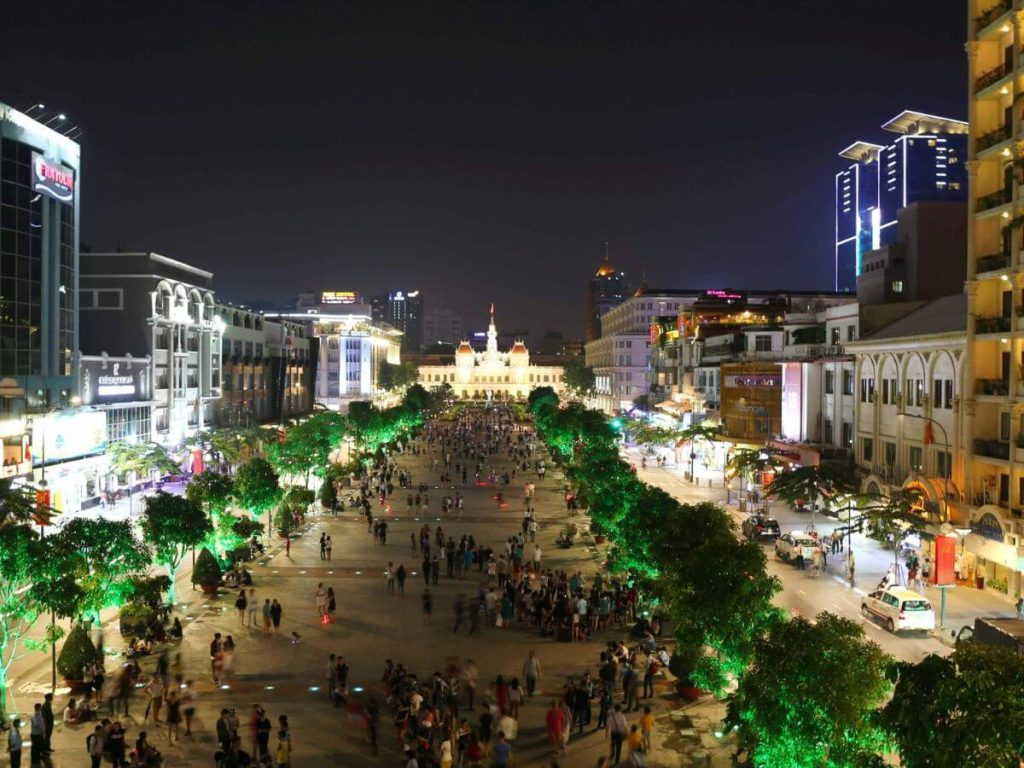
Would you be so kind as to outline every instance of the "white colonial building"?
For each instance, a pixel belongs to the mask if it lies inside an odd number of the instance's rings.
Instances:
[[[564,370],[562,366],[531,366],[529,353],[523,341],[516,341],[508,352],[499,352],[497,342],[498,335],[494,318],[494,308],[491,304],[486,349],[482,352],[475,352],[468,341],[463,341],[456,350],[454,365],[421,365],[418,369],[420,384],[429,389],[440,388],[446,384],[451,387],[455,397],[465,399],[506,399],[525,398],[534,387],[548,386],[560,393],[563,387],[562,381]]]

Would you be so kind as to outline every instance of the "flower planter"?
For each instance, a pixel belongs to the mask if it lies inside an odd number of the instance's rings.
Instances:
[[[86,690],[86,686],[83,680],[72,680],[64,677],[63,681],[65,687],[69,689],[70,694],[80,695],[84,694]]]
[[[606,536],[603,534],[594,534],[594,539],[596,544],[603,544],[606,540]]]
[[[205,595],[212,595],[216,593],[219,585],[211,584],[201,584],[200,587],[202,591]]]
[[[695,701],[707,693],[695,686],[689,681],[681,680],[676,680],[676,693],[682,698],[690,702]]]

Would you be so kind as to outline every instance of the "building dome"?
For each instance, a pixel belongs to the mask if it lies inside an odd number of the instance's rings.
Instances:
[[[527,354],[527,349],[522,341],[516,341],[510,350],[512,354]]]
[[[474,351],[468,341],[463,341],[459,346],[456,351],[456,355],[473,355]]]

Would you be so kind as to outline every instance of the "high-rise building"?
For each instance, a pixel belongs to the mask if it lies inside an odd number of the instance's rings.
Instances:
[[[599,268],[588,284],[586,327],[586,341],[592,341],[601,337],[601,317],[609,310],[625,301],[629,296],[625,273],[616,269],[611,263],[606,243],[604,258]]]
[[[853,163],[835,175],[835,290],[853,292],[857,289],[857,278],[862,272],[864,254],[896,242],[898,212],[917,201],[960,201],[966,199],[967,122],[906,110],[882,125],[882,129],[899,135],[888,145],[857,141],[838,154]]]
[[[402,350],[410,352],[420,352],[424,343],[424,303],[420,291],[405,291],[400,290],[377,296],[371,299],[372,316],[374,321],[388,324],[402,332]]]
[[[78,307],[80,146],[73,140],[10,106],[0,103],[0,307],[0,378],[8,409],[17,413],[65,403],[77,387],[75,381],[78,345]]]
[[[463,322],[461,315],[446,307],[434,305],[427,308],[424,317],[423,344],[425,349],[435,344],[445,344],[458,345],[465,337]]]
[[[955,521],[973,530],[964,537],[965,567],[991,585],[996,580],[1010,596],[1024,589],[1024,569],[1017,557],[1024,534],[1021,512],[1024,507],[1024,436],[1019,402],[1024,394],[1024,292],[1022,242],[1024,190],[1022,186],[1020,141],[1023,128],[1019,96],[1024,66],[1019,55],[1024,37],[1019,20],[1020,3],[1007,0],[968,0],[968,112],[970,125],[967,272],[967,334],[963,400],[966,467],[959,467],[954,457],[952,481],[969,503],[968,519]]]

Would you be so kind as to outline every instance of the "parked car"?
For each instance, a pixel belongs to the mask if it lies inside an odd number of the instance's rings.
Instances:
[[[816,539],[804,533],[795,531],[784,534],[775,540],[775,553],[777,557],[787,562],[795,562],[801,553],[807,562],[810,562],[819,545]]]
[[[927,598],[914,591],[898,586],[893,586],[885,589],[874,591],[863,598],[861,605],[862,612],[865,616],[877,618],[891,632],[906,630],[920,630],[929,631],[935,628],[935,616],[933,607]]]
[[[745,519],[741,526],[741,530],[744,536],[751,540],[760,541],[775,541],[781,534],[781,529],[776,519],[772,517],[764,515],[754,515]]]

